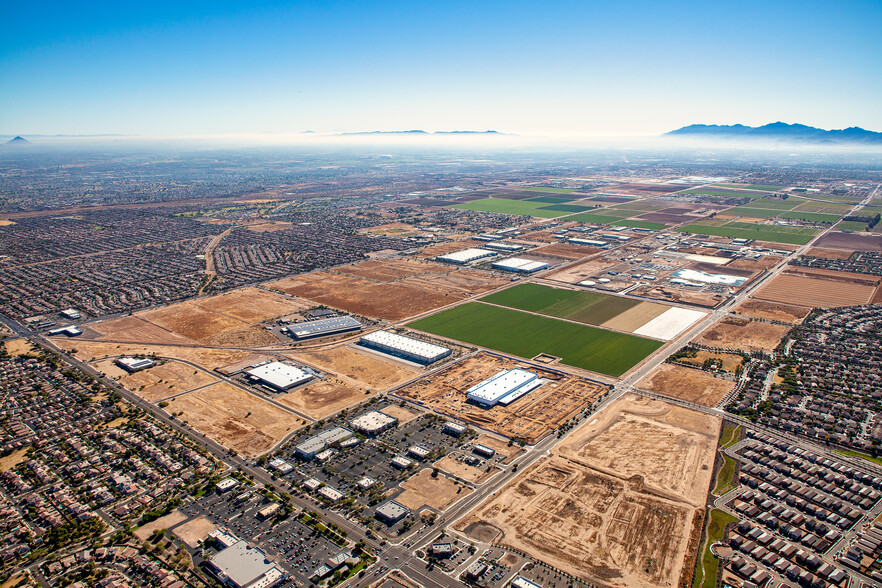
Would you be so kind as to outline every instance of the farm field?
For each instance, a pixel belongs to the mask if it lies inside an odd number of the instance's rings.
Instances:
[[[715,184],[720,187],[736,189],[747,190],[776,191],[782,189],[782,186],[775,185],[757,184],[727,184],[723,183],[721,184]]]
[[[677,231],[694,234],[701,234],[726,237],[750,239],[778,243],[784,243],[801,245],[809,242],[819,231],[815,229],[768,225],[759,225],[747,223],[732,222],[719,226],[708,224],[693,224],[677,229]]]
[[[667,341],[671,340],[697,321],[707,315],[704,312],[695,310],[676,307],[672,307],[633,331],[633,334],[661,339]]]
[[[189,393],[169,401],[167,412],[182,412],[179,418],[218,443],[243,455],[255,457],[268,451],[288,434],[304,426],[306,421],[226,382],[222,382]]]
[[[606,390],[606,386],[579,377],[541,368],[493,354],[482,352],[456,363],[443,370],[420,379],[396,391],[396,395],[418,403],[428,408],[510,438],[518,437],[534,444],[595,400]],[[467,402],[467,390],[474,385],[502,371],[515,368],[526,369],[550,381],[507,406],[498,405],[487,410]],[[520,450],[489,436],[484,436],[477,442],[485,442],[505,456]]]
[[[615,224],[622,226],[636,228],[641,228],[653,230],[661,230],[667,228],[666,224],[641,220],[636,220],[627,219],[623,220],[618,220]]]
[[[541,208],[547,205],[542,202],[519,200],[510,200],[498,197],[478,200],[462,204],[451,205],[450,208],[454,208],[477,211],[492,212],[506,214],[532,216],[547,218],[553,218],[565,215],[568,212],[544,209]]]
[[[501,291],[480,299],[484,302],[576,321],[588,324],[599,325],[640,304],[641,301],[584,291],[558,289],[531,283],[526,283]]]
[[[315,419],[321,419],[365,400],[371,398],[371,391],[355,387],[339,381],[330,379],[310,383],[304,386],[300,386],[289,392],[277,396],[277,401],[301,413]]]
[[[831,231],[819,239],[815,246],[824,248],[843,249],[853,251],[869,251],[882,252],[882,236],[878,235],[864,235]]]
[[[699,188],[694,188],[681,191],[680,194],[696,194],[712,196],[739,198],[748,198],[755,199],[764,198],[770,194],[766,191],[743,191],[747,188],[731,189]]]
[[[454,502],[472,493],[471,489],[441,474],[434,478],[431,476],[432,470],[426,467],[416,475],[401,483],[400,487],[405,490],[394,498],[399,503],[415,511],[420,510],[424,507],[428,507],[438,512],[445,510]]]
[[[748,351],[759,351],[772,352],[783,337],[789,333],[790,327],[781,325],[752,321],[748,319],[737,319],[725,317],[702,333],[700,337],[696,342],[710,347]]]
[[[691,574],[691,566],[700,538],[703,507],[710,481],[719,425],[718,419],[660,402],[627,395],[603,410],[588,424],[576,430],[566,442],[485,501],[454,527],[476,540],[510,546],[528,553],[581,579],[614,587],[676,587],[684,573]]]
[[[751,296],[756,299],[815,308],[816,307],[825,308],[866,304],[872,299],[880,280],[871,276],[855,277],[851,274],[832,272],[826,275],[814,272],[810,273],[782,273],[778,275]]]
[[[710,407],[716,406],[734,387],[733,381],[715,377],[709,373],[696,369],[665,363],[637,383],[637,388]]]
[[[734,312],[752,317],[770,320],[777,320],[794,324],[801,323],[804,318],[810,313],[810,308],[784,304],[766,302],[754,299],[749,299],[737,307]]]
[[[620,376],[662,346],[662,342],[624,334],[475,302],[471,302],[410,324],[412,328],[527,358],[545,353],[561,358],[561,363],[614,377]]]

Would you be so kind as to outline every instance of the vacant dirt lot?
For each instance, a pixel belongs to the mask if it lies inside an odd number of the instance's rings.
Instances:
[[[563,243],[555,243],[530,252],[536,254],[555,257],[570,260],[581,259],[599,253],[602,249],[582,245],[578,245]]]
[[[179,418],[217,442],[243,455],[254,457],[266,452],[288,434],[305,425],[306,421],[242,390],[225,382],[221,382],[171,400],[165,410],[169,412],[184,412]]]
[[[733,381],[715,377],[709,373],[694,369],[671,364],[662,364],[637,384],[638,388],[710,407],[716,406],[725,395],[733,389],[734,385]]]
[[[619,264],[621,262],[606,260],[600,257],[594,259],[588,260],[559,270],[545,276],[543,278],[569,283],[577,283],[588,279],[609,268]]]
[[[376,390],[387,389],[417,375],[420,371],[401,362],[387,361],[375,354],[363,352],[349,346],[345,346],[332,349],[291,355],[292,358],[314,366],[346,376]]]
[[[768,255],[755,259],[739,258],[727,264],[719,269],[741,269],[754,271],[765,270],[769,269],[777,265],[782,259],[783,257]]]
[[[414,257],[424,259],[429,258],[468,248],[473,245],[473,241],[450,241],[429,246],[416,254]]]
[[[492,467],[488,473],[486,466],[478,467],[468,465],[448,456],[446,456],[433,464],[445,472],[462,479],[477,485],[482,483],[491,476],[500,471],[497,467]]]
[[[876,287],[864,284],[860,284],[847,279],[837,279],[833,276],[823,276],[811,277],[799,275],[779,274],[772,281],[761,288],[752,296],[757,299],[803,306],[824,308],[865,304],[873,297]]]
[[[395,497],[396,501],[412,510],[416,511],[426,506],[440,512],[444,510],[454,502],[470,494],[473,490],[439,474],[436,478],[431,477],[432,470],[427,468],[423,470],[400,485],[405,491]]]
[[[715,294],[703,292],[695,292],[657,286],[640,286],[629,293],[634,296],[644,297],[662,301],[677,302],[702,306],[710,308],[715,308],[721,304],[725,299],[721,294]]]
[[[647,302],[642,302],[634,307],[605,322],[601,326],[607,328],[627,332],[632,332],[670,309],[671,307],[659,304]]]
[[[365,389],[349,386],[338,381],[316,381],[279,396],[276,400],[304,414],[316,419],[321,419],[336,412],[369,398],[372,391]]]
[[[17,338],[4,341],[3,344],[5,347],[8,354],[14,356],[25,355],[31,352],[31,343],[27,339],[21,338]]]
[[[131,344],[91,341],[79,339],[74,341],[66,337],[53,338],[53,342],[60,347],[68,350],[74,348],[78,350],[77,356],[82,360],[91,361],[108,357],[116,357],[121,355],[154,354],[160,357],[167,357],[192,362],[207,370],[211,370],[243,360],[251,354],[247,351],[198,347],[171,347],[156,345]]]
[[[144,525],[133,532],[135,536],[142,541],[148,540],[154,530],[167,529],[186,520],[187,516],[175,508],[171,513]]]
[[[537,463],[488,499],[471,514],[454,525],[476,539],[512,546],[527,552],[582,579],[617,587],[677,587],[688,555],[698,548],[696,529],[701,517],[711,475],[719,423],[718,419],[655,401],[627,395],[600,413],[589,424],[576,431],[552,456]]]
[[[334,272],[346,274],[382,282],[387,282],[426,272],[453,271],[454,267],[441,266],[437,264],[417,261],[408,259],[389,259],[387,260],[368,260],[345,266],[334,268]]]
[[[136,316],[128,316],[103,322],[89,324],[88,329],[99,334],[96,340],[101,340],[142,343],[197,345],[196,341],[153,324]]]
[[[419,402],[440,413],[446,414],[508,437],[517,437],[532,443],[540,439],[589,404],[606,390],[605,386],[588,380],[554,371],[540,369],[525,363],[483,352],[431,375],[423,378],[399,390],[398,395]],[[515,368],[527,369],[550,381],[507,406],[498,405],[489,409],[481,408],[467,402],[467,390],[472,386],[504,370]]]
[[[806,256],[813,257],[818,257],[822,258],[844,260],[849,259],[852,253],[850,250],[834,249],[828,249],[816,247],[811,247],[805,254]]]
[[[766,302],[759,300],[749,299],[736,308],[735,312],[752,317],[788,322],[794,324],[801,323],[811,310],[810,308],[783,304]]]
[[[787,326],[737,319],[725,318],[712,326],[701,335],[697,342],[704,345],[726,349],[750,351],[754,350],[771,352],[790,330]]]
[[[874,235],[861,235],[849,233],[835,232],[830,232],[819,239],[816,244],[819,247],[824,248],[866,251],[882,251],[882,236]]]
[[[502,463],[507,464],[525,451],[517,445],[513,444],[510,445],[508,439],[494,435],[482,434],[473,443],[484,445],[495,450],[497,455],[505,458]]]
[[[117,368],[115,372],[111,372],[104,361],[95,366],[117,380],[124,386],[149,401],[153,402],[220,381],[219,379],[185,364],[169,361],[169,362],[130,374]],[[121,376],[114,375],[122,372]]]
[[[174,534],[190,547],[194,549],[198,547],[199,541],[205,540],[211,532],[219,528],[205,517],[201,516],[179,526],[174,529]]]
[[[399,426],[412,420],[421,414],[422,414],[422,411],[415,410],[408,406],[391,405],[381,410],[386,414],[398,419],[399,423]]]

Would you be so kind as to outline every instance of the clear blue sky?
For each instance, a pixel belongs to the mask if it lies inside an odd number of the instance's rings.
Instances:
[[[275,2],[247,1],[175,2],[119,0],[115,2],[3,2],[0,8],[0,134],[70,134],[115,133],[152,135],[394,129],[489,129],[525,133],[626,134],[660,132],[695,122],[761,124],[781,120],[837,129],[853,125],[882,131],[882,1],[707,2],[590,1],[564,2]]]

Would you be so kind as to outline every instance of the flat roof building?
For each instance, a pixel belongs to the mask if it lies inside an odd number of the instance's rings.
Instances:
[[[360,432],[366,435],[376,435],[397,425],[398,419],[380,411],[373,410],[365,413],[355,418],[351,421],[351,425]]]
[[[510,258],[491,263],[492,268],[521,273],[530,273],[550,267],[548,263],[520,258]]]
[[[479,259],[496,255],[496,253],[487,249],[475,248],[469,248],[467,249],[458,251],[443,255],[437,256],[436,259],[440,261],[458,264],[466,264]]]
[[[417,445],[415,445],[408,448],[407,454],[417,459],[422,460],[427,458],[431,452],[430,450],[424,447]]]
[[[280,458],[275,458],[269,462],[270,468],[282,474],[286,474],[293,470],[293,465]]]
[[[541,585],[526,578],[522,576],[518,575],[511,582],[510,586],[513,588],[543,588]]]
[[[71,320],[77,320],[82,318],[82,314],[75,309],[71,308],[63,310],[58,313],[65,318]]]
[[[232,489],[238,485],[238,481],[233,478],[226,478],[216,483],[217,492],[224,493]]]
[[[226,586],[233,588],[271,588],[277,584],[286,577],[285,572],[267,557],[265,553],[259,548],[250,546],[246,541],[241,540],[222,550],[209,559],[209,568],[216,577]]]
[[[416,339],[381,330],[363,336],[359,341],[360,345],[398,357],[426,365],[433,363],[451,354],[451,349]]]
[[[518,398],[539,387],[542,383],[537,374],[519,369],[513,369],[500,372],[488,379],[468,389],[467,397],[469,401],[487,408],[500,404],[505,405],[509,404]]]
[[[154,365],[153,360],[146,358],[124,357],[120,357],[115,362],[118,366],[131,373],[137,371],[151,367]]]
[[[606,247],[609,243],[605,241],[593,240],[584,239],[576,238],[571,238],[567,241],[574,244],[585,245],[597,247]]]
[[[251,380],[256,381],[278,391],[285,391],[309,380],[312,379],[313,375],[295,367],[279,362],[272,362],[247,371],[246,374]]]
[[[305,440],[299,444],[295,446],[295,451],[298,456],[304,459],[311,460],[318,454],[335,444],[340,443],[354,436],[354,433],[350,430],[343,427],[334,427]]]
[[[333,502],[336,502],[340,500],[344,497],[343,493],[329,486],[324,486],[318,489],[318,493],[322,496]]]
[[[367,490],[374,486],[377,482],[377,480],[368,476],[364,476],[357,482],[357,486],[362,489]]]
[[[281,505],[278,503],[272,503],[259,510],[256,515],[260,520],[266,520],[276,515],[281,509]]]
[[[515,244],[507,243],[488,243],[485,247],[489,249],[506,252],[511,252],[518,251],[524,248],[524,246]]]
[[[390,463],[395,467],[399,469],[408,469],[414,464],[413,460],[406,457],[401,456],[397,456],[392,459]]]
[[[473,448],[473,452],[479,454],[486,458],[492,458],[496,453],[494,449],[484,445],[480,444],[476,444]]]
[[[398,503],[392,500],[376,509],[374,517],[390,525],[395,524],[409,514],[410,510]]]
[[[292,324],[285,329],[290,336],[296,340],[302,340],[326,336],[359,330],[362,328],[362,324],[350,316],[342,316]]]
[[[454,422],[446,422],[443,428],[443,432],[450,434],[457,437],[467,432],[468,428],[466,425]]]

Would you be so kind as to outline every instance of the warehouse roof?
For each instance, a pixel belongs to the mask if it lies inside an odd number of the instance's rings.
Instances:
[[[521,258],[510,258],[492,263],[492,267],[500,269],[510,270],[524,272],[530,272],[535,271],[549,267],[548,263]]]
[[[286,328],[293,338],[307,338],[359,329],[363,327],[360,322],[349,316],[342,316],[292,324]]]
[[[487,249],[475,248],[470,248],[458,251],[436,257],[438,260],[459,263],[467,263],[467,262],[486,257],[496,255],[496,253]]]
[[[277,565],[268,560],[265,553],[258,548],[250,546],[246,541],[240,540],[211,558],[211,563],[219,572],[222,577],[228,578],[236,586],[242,587],[249,586],[262,579],[268,579],[274,577],[278,579],[283,575]]]
[[[286,389],[311,379],[312,375],[298,368],[279,362],[272,362],[245,372],[249,375],[280,389]]]
[[[537,380],[537,374],[519,369],[513,369],[500,372],[488,379],[468,389],[468,398],[486,404],[493,404],[498,402],[506,396]]]
[[[403,336],[386,331],[377,331],[361,337],[361,342],[367,342],[394,349],[415,356],[428,359],[434,358],[443,354],[449,353],[450,349],[445,347]]]

